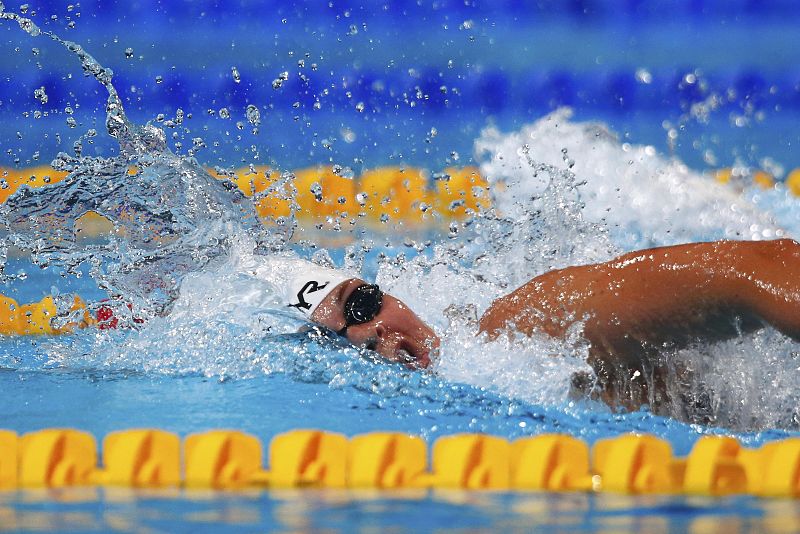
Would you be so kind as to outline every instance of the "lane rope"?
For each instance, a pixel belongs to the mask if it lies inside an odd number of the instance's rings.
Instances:
[[[628,434],[597,441],[591,449],[583,440],[567,435],[547,434],[510,441],[486,434],[457,434],[437,439],[430,450],[422,437],[383,431],[349,437],[320,430],[295,430],[273,437],[268,448],[268,469],[264,465],[264,447],[258,437],[235,430],[213,430],[186,436],[182,441],[177,434],[157,429],[137,429],[114,432],[104,437],[100,456],[93,434],[73,429],[46,429],[21,435],[0,429],[0,488],[52,488],[76,486],[175,487],[231,490],[253,488],[292,488],[455,489],[468,490],[596,492],[639,494],[675,494],[719,496],[734,494],[797,498],[800,494],[800,437],[769,442],[758,448],[746,448],[729,436],[702,436],[686,457],[675,457],[669,442],[651,435]]]

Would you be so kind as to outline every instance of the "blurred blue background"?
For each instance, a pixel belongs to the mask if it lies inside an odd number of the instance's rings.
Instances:
[[[255,163],[291,168],[332,161],[361,169],[395,162],[432,167],[471,163],[472,141],[487,124],[511,130],[563,105],[574,107],[578,119],[600,119],[625,139],[673,152],[695,168],[714,168],[739,163],[760,167],[775,161],[788,169],[800,164],[793,148],[800,139],[796,126],[800,103],[800,49],[795,44],[800,8],[795,1],[719,0],[551,0],[462,0],[293,2],[289,1],[97,1],[5,3],[8,11],[25,12],[44,28],[80,43],[115,74],[115,82],[137,122],[172,118],[180,107],[187,115],[183,125],[169,130],[177,150],[185,152],[198,137],[205,146],[196,156],[204,163],[234,167]],[[66,150],[91,127],[101,131],[104,97],[97,82],[81,75],[78,63],[53,42],[26,37],[15,24],[0,25],[0,112],[1,166],[25,166],[49,161],[58,150]],[[262,122],[256,134],[244,115],[248,104],[259,108]],[[114,148],[101,134],[84,151],[106,153]],[[42,104],[33,93],[42,86],[49,98]]]

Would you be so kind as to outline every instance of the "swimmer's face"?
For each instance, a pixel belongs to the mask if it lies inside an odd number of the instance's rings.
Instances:
[[[439,348],[440,340],[432,330],[412,311],[401,300],[384,293],[380,310],[371,321],[360,324],[354,324],[346,328],[346,336],[353,344],[373,350],[389,360],[401,362],[412,368],[425,368],[430,365],[432,356]],[[326,297],[311,317],[314,321],[336,331],[340,331],[345,327],[344,304],[352,292],[358,287],[365,284],[363,280],[354,279],[343,283]]]

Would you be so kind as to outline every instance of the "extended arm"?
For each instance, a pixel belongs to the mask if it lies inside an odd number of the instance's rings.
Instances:
[[[536,330],[553,336],[563,336],[576,321],[584,321],[583,334],[597,348],[602,347],[620,357],[646,344],[681,343],[694,338],[725,338],[764,321],[791,337],[800,340],[800,244],[788,239],[759,242],[722,241],[665,247],[629,253],[606,263],[568,268],[538,276],[510,294],[495,301],[481,319],[480,329],[493,337],[510,328],[529,335]]]
[[[505,332],[520,332],[527,335],[540,332],[556,337],[565,337],[571,327],[579,328],[590,343],[588,363],[595,369],[599,391],[593,390],[606,404],[634,409],[646,403],[658,410],[665,397],[667,376],[672,373],[682,374],[688,370],[662,356],[665,351],[682,347],[693,341],[727,339],[769,323],[784,334],[800,340],[800,245],[790,239],[762,242],[743,242],[727,241],[691,244],[640,251],[624,255],[607,263],[567,268],[538,276],[510,294],[495,301],[481,319],[479,328],[493,338]],[[588,393],[593,386],[579,375],[574,387]]]

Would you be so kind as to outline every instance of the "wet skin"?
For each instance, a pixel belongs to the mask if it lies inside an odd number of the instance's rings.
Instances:
[[[786,335],[800,341],[800,245],[789,239],[757,242],[723,241],[672,246],[633,252],[604,263],[565,268],[539,275],[509,294],[494,301],[479,321],[480,331],[492,339],[507,333],[531,336],[535,331],[563,339],[571,327],[581,321],[584,338],[590,343],[589,361],[597,376],[593,394],[611,406],[633,409],[648,403],[656,412],[665,392],[664,379],[672,364],[661,355],[695,342],[728,339],[769,324]],[[440,343],[433,331],[399,300],[385,294],[382,309],[372,322],[348,327],[347,338],[356,345],[372,348],[391,361],[402,361],[413,367],[427,368]],[[338,332],[344,325],[343,305],[351,291],[366,282],[353,278],[334,290],[314,313],[311,319]]]
[[[432,355],[439,349],[440,341],[436,334],[400,300],[388,294],[384,294],[381,309],[374,319],[365,323],[347,326],[346,336],[353,344],[373,350],[391,361],[399,361],[413,368],[425,368],[430,365]],[[345,328],[344,304],[355,289],[367,283],[360,279],[351,279],[340,284],[322,301],[311,317],[313,321],[337,332]]]
[[[506,296],[496,300],[480,319],[480,330],[492,338],[511,331],[529,335],[538,332],[562,338],[577,321],[582,321],[583,337],[590,343],[589,362],[597,374],[596,396],[611,406],[634,409],[648,403],[655,412],[667,401],[665,381],[669,372],[679,376],[689,370],[679,369],[666,357],[670,352],[694,342],[730,339],[768,324],[790,337],[800,341],[800,244],[788,239],[757,242],[722,241],[664,247],[629,253],[608,262],[556,270],[538,276]]]

